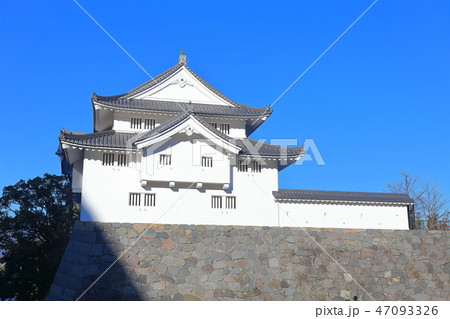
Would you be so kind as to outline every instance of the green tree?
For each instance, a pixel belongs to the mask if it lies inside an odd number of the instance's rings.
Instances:
[[[49,289],[75,222],[79,217],[79,207],[73,203],[71,189],[68,177],[46,174],[42,177],[37,177],[27,181],[21,180],[14,185],[5,187],[0,200],[0,266],[0,299],[31,300],[40,300],[44,299]]]

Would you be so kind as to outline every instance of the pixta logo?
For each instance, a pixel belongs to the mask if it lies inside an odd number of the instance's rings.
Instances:
[[[314,161],[312,157],[311,158],[311,154],[313,155],[317,165],[322,166],[326,165],[320,152],[313,139],[306,139],[304,145],[303,144],[304,152],[305,152],[301,159],[294,164],[297,165],[302,165],[306,161]]]
[[[178,150],[174,158],[181,157],[185,160],[191,158],[191,167],[204,166],[206,162],[208,167],[214,167],[213,163],[219,163],[223,161],[229,162],[233,165],[237,165],[238,159],[243,156],[258,160],[259,164],[264,165],[274,157],[278,159],[280,165],[284,166],[295,165],[302,165],[306,162],[315,163],[320,166],[324,166],[325,162],[320,152],[318,147],[313,139],[306,139],[302,145],[295,139],[261,139],[257,140],[245,139],[232,139],[225,141],[218,139],[210,139],[194,138],[187,145],[184,140],[172,136],[167,139],[148,146],[143,145],[142,150],[142,158],[140,169],[146,171],[147,174],[153,175],[159,170],[171,165],[172,161],[172,149],[175,148]],[[128,141],[131,148],[136,140],[136,136]],[[186,165],[185,169],[189,169]]]
[[[303,150],[300,159],[296,161],[294,165],[303,165],[304,162],[312,162],[316,161],[317,165],[322,166],[326,165],[324,160],[318,148],[313,139],[306,139],[303,145]],[[269,143],[281,146],[281,164],[287,163],[288,157],[288,147],[294,147],[298,145],[298,139],[271,139]]]

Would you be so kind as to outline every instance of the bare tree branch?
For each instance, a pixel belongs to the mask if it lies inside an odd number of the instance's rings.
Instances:
[[[433,183],[428,179],[424,180],[419,177],[415,177],[407,172],[401,172],[402,179],[392,184],[386,184],[387,191],[394,193],[406,193],[414,202],[416,214],[416,224],[419,228],[438,229],[449,229],[448,214],[449,216],[448,207],[450,201],[448,197],[446,197],[444,192],[438,189],[438,184]]]

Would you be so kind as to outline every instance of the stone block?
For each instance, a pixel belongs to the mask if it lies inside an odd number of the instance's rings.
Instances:
[[[129,238],[130,238],[134,239],[138,237],[138,234],[134,228],[134,227],[130,229],[129,229],[126,236]]]
[[[146,276],[147,278],[147,282],[146,280],[147,284],[149,284],[154,283],[160,281],[160,277],[157,273],[153,272],[147,272]]]
[[[49,294],[49,300],[53,300],[57,298],[62,298],[63,289],[65,289],[59,285],[53,284],[50,289]]]
[[[275,289],[279,289],[280,287],[280,282],[277,280],[271,280],[269,284],[269,286]]]
[[[104,245],[103,248],[103,255],[115,256],[116,253],[115,252],[113,248],[109,245]]]
[[[162,247],[162,243],[161,239],[151,239],[149,240],[148,241],[148,246],[159,248]]]
[[[185,265],[191,267],[195,267],[197,265],[198,259],[194,257],[189,257],[185,259]]]
[[[119,227],[121,228],[117,228],[115,232],[116,235],[120,237],[126,236],[127,232],[128,234],[128,229],[124,227]]]
[[[280,288],[289,288],[290,286],[287,280],[281,280],[280,283]]]
[[[175,280],[174,280],[173,276],[172,276],[169,274],[164,274],[160,275],[161,279],[165,281],[170,283],[171,284],[175,284]]]
[[[184,294],[182,298],[183,300],[184,301],[200,301],[200,298],[197,297],[193,295],[187,294],[185,296]]]
[[[270,258],[269,261],[269,267],[274,268],[278,268],[279,266],[279,260],[276,258]]]
[[[161,263],[166,264],[164,265],[171,266],[173,264],[174,258],[171,256],[163,256],[161,260]]]
[[[76,290],[72,289],[66,287],[66,288],[63,289],[62,294],[62,298],[65,300],[71,301],[77,299]]]
[[[162,265],[161,263],[157,265],[155,271],[157,274],[161,275],[165,274],[167,270],[167,266],[163,264]]]
[[[167,273],[175,277],[177,277],[180,273],[180,272],[179,268],[171,266],[169,268],[168,266]]]
[[[69,262],[63,260],[60,264],[58,269],[58,273],[63,274],[70,275],[72,274],[73,264]]]
[[[167,250],[171,250],[175,249],[176,246],[174,241],[170,239],[164,239],[163,242],[163,248]]]
[[[183,296],[179,293],[175,294],[171,299],[173,301],[183,301]]]
[[[166,232],[156,232],[156,238],[160,238],[165,239],[169,238],[169,234]]]
[[[103,245],[101,244],[93,244],[91,247],[90,251],[90,255],[93,256],[101,256],[103,252]]]
[[[415,261],[414,264],[415,271],[416,270],[420,273],[425,273],[427,271],[425,263],[424,263],[420,261]]]
[[[100,275],[99,268],[100,267],[96,264],[90,264],[86,266],[83,271],[83,275],[86,277],[98,275]]]
[[[365,259],[370,258],[374,258],[375,256],[375,251],[371,249],[369,249],[363,248],[362,250],[361,248],[360,254],[360,258]]]
[[[70,240],[66,248],[66,252],[76,253],[78,254],[87,255],[89,254],[91,245],[87,243],[77,241],[73,240],[74,241]]]
[[[341,290],[340,293],[340,297],[344,298],[346,300],[350,300],[351,295],[350,291],[346,290]]]
[[[372,267],[371,263],[367,260],[360,260],[359,263],[360,268],[363,269],[371,269]]]
[[[226,245],[222,242],[218,242],[215,246],[215,250],[218,252],[225,252],[226,250]]]
[[[157,295],[155,291],[149,290],[151,291],[146,291],[145,294],[147,299],[151,299],[152,300],[157,299]]]

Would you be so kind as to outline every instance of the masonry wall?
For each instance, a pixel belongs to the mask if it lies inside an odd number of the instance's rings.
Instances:
[[[154,225],[147,230],[148,224],[133,224],[77,222],[47,299],[52,300],[91,300],[343,300],[348,299],[371,300],[371,296],[376,300],[450,300],[449,277],[450,273],[448,232],[434,231],[329,229],[184,225]],[[122,254],[122,258],[116,263],[85,293],[86,289]],[[344,272],[319,246],[325,249],[348,273]],[[366,292],[353,281],[351,276],[364,288]]]

